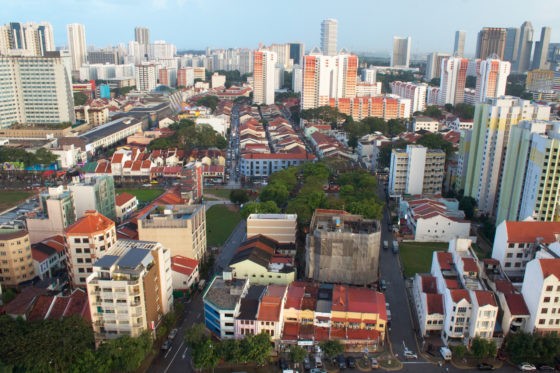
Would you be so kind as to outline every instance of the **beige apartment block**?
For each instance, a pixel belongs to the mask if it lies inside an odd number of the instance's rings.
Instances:
[[[281,243],[295,243],[296,234],[297,216],[296,214],[250,214],[247,220],[247,240],[254,236],[261,235],[271,238]]]
[[[28,281],[34,278],[35,274],[29,236],[26,230],[2,228],[0,231],[0,285],[5,286],[16,286],[22,282]]]

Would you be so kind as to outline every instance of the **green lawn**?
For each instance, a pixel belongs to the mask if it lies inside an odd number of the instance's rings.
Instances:
[[[15,206],[32,195],[34,193],[22,191],[2,191],[0,194],[0,212]]]
[[[141,203],[148,203],[152,201],[163,193],[164,191],[163,189],[153,188],[149,188],[137,189],[124,189],[126,188],[120,189],[120,188],[115,190],[115,193],[118,194],[125,192],[129,193],[136,196],[140,204]]]
[[[407,277],[411,277],[418,273],[426,273],[430,271],[432,260],[433,251],[446,251],[448,247],[448,243],[443,243],[439,242],[435,243],[415,242],[399,242],[399,248],[401,263],[403,267],[405,276]]]
[[[228,238],[233,230],[241,220],[241,217],[237,206],[229,205],[214,205],[206,213],[207,241],[207,246],[221,246]]]
[[[211,194],[221,198],[229,200],[230,196],[230,193],[232,189],[227,189],[209,188],[204,188],[204,195],[209,194]]]

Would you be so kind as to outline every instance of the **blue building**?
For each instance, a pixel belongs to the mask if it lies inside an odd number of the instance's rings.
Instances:
[[[110,87],[108,84],[100,84],[99,87],[100,98],[110,99],[111,98],[111,94]]]

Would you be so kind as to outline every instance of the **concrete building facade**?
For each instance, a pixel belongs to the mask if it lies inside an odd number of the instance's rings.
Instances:
[[[35,270],[32,256],[31,245],[28,232],[26,230],[6,228],[0,229],[0,285],[6,287],[14,287],[23,282],[30,281],[35,277]]]
[[[247,239],[260,234],[267,236],[281,243],[295,243],[295,239],[297,222],[297,214],[257,214],[250,214],[247,220]]]

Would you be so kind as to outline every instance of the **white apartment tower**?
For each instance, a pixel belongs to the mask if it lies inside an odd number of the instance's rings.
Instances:
[[[466,32],[464,31],[459,30],[455,32],[454,47],[454,56],[457,57],[463,57],[464,55],[464,49],[466,36]]]
[[[71,85],[63,60],[59,57],[46,57],[0,56],[0,128],[9,126],[15,123],[28,124],[57,124],[65,122],[75,123],[75,116]]]
[[[464,92],[469,61],[468,59],[464,58],[449,57],[442,60],[441,71],[441,79],[438,100],[438,104],[442,106],[448,103],[454,105],[464,102]]]
[[[391,67],[403,67],[408,68],[410,61],[411,41],[411,37],[399,37],[395,36],[393,39],[393,49],[391,57]]]
[[[507,78],[510,74],[511,66],[510,62],[489,58],[485,60],[476,60],[476,73],[477,75],[475,97],[476,101],[481,103],[485,102],[487,98],[494,98],[502,96],[505,94],[507,83]]]
[[[411,112],[424,111],[426,107],[426,97],[428,85],[424,83],[416,84],[417,83],[396,81],[391,83],[391,87],[392,93],[404,98],[411,100]]]
[[[324,55],[329,56],[333,56],[337,54],[337,39],[338,21],[334,19],[325,19],[321,24],[321,50]]]
[[[147,92],[151,91],[156,88],[157,84],[158,73],[157,69],[157,65],[153,64],[140,64],[142,65],[137,65],[135,70],[136,76],[136,89],[143,92]]]
[[[254,51],[253,76],[254,81],[253,94],[253,103],[258,104],[269,105],[274,103],[275,80],[276,74],[277,55],[275,52],[264,50]]]
[[[85,30],[85,25],[75,23],[67,25],[67,33],[69,50],[71,55],[72,61],[72,70],[78,71],[83,64],[87,63],[87,48]]]

